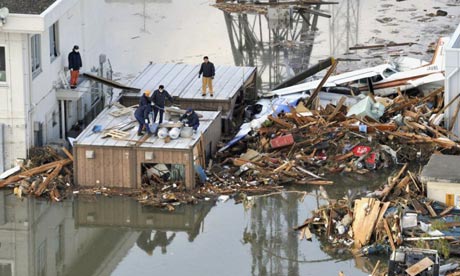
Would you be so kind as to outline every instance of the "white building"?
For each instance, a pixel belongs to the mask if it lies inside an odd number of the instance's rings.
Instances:
[[[456,96],[460,94],[460,24],[454,33],[451,38],[446,48],[446,55],[445,84],[444,103],[446,104],[450,103]],[[460,134],[460,114],[458,114],[458,108],[457,108],[460,104],[460,99],[456,99],[445,112],[446,125],[448,128],[452,128],[453,131],[459,138]]]
[[[94,93],[95,85],[88,80],[81,82],[76,90],[65,89],[65,82],[70,74],[65,70],[68,54],[74,45],[79,45],[83,63],[80,73],[94,71],[100,67],[99,57],[104,47],[103,33],[104,21],[97,13],[104,1],[78,0],[45,0],[32,4],[28,1],[4,0],[0,3],[0,8],[5,7],[9,9],[9,13],[0,23],[0,99],[0,171],[10,168],[16,158],[26,158],[28,149],[32,147],[66,138],[67,131],[100,103],[100,93]]]

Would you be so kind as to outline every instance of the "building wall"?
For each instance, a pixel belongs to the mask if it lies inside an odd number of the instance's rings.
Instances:
[[[444,100],[446,104],[451,102],[460,92],[460,28],[460,24],[454,33],[451,38],[446,48],[446,60],[445,77],[446,75],[445,83],[445,87]],[[453,118],[458,104],[460,100],[457,99],[455,103],[451,105],[451,107],[446,110],[445,115],[446,122],[449,128],[454,123],[453,131],[458,137],[460,134],[460,117],[453,123]]]
[[[460,207],[460,183],[454,183],[432,182],[428,182],[427,185],[427,194],[428,198],[444,203],[446,203],[446,195],[449,194],[453,194],[454,196],[454,202],[455,206]]]
[[[26,69],[27,63],[23,56],[27,53],[27,34],[7,33],[0,32],[0,46],[5,46],[6,70],[6,82],[0,84],[0,117],[0,124],[4,125],[4,138],[3,143],[5,167],[8,168],[13,165],[14,158],[25,158],[28,145],[26,138],[26,123],[27,119],[26,108],[26,95],[29,90],[28,81],[29,75]]]
[[[136,155],[135,151],[129,148],[100,147],[80,146],[76,145],[74,148],[74,155],[75,161],[74,168],[75,180],[78,185],[83,186],[97,187],[102,186],[109,187],[136,188]],[[94,153],[93,158],[86,158],[90,151]]]
[[[13,167],[15,158],[27,158],[27,151],[36,141],[40,140],[44,143],[55,141],[60,138],[59,103],[56,98],[56,87],[61,85],[60,73],[68,66],[67,56],[74,45],[79,45],[83,61],[82,71],[89,71],[93,68],[99,67],[99,55],[105,51],[105,39],[103,35],[104,25],[104,18],[97,14],[104,4],[104,1],[78,0],[63,1],[53,9],[47,11],[41,15],[12,15],[9,21],[0,30],[0,46],[6,46],[6,69],[7,79],[5,83],[0,83],[0,97],[5,100],[0,101],[0,124],[4,124],[3,160],[4,166],[1,170]],[[85,112],[89,111],[92,106],[90,88],[85,87],[86,95],[78,102],[67,102],[67,131],[79,120],[83,119]],[[35,34],[40,34],[41,48],[41,72],[35,76],[31,76],[31,37]],[[49,27],[58,22],[58,42],[59,56],[52,60],[50,56],[50,36]],[[43,129],[38,140],[38,128]],[[19,30],[22,24],[26,30]],[[68,71],[65,78],[69,78]],[[36,23],[31,24],[31,20]]]

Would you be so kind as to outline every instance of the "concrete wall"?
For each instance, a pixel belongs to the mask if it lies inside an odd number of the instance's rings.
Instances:
[[[460,183],[450,183],[432,182],[428,182],[427,185],[427,194],[428,198],[444,203],[446,203],[446,194],[453,194],[454,196],[454,204],[458,207],[460,207]]]
[[[4,143],[3,141],[5,167],[8,168],[12,165],[14,158],[18,157],[23,158],[26,156],[26,150],[29,144],[26,138],[27,116],[27,103],[26,96],[29,90],[29,76],[28,63],[24,58],[27,54],[27,35],[23,34],[8,33],[0,32],[0,46],[5,46],[6,70],[6,82],[0,83],[0,97],[3,101],[0,101],[0,124],[4,124]]]
[[[451,38],[446,48],[446,60],[445,77],[446,75],[445,83],[445,87],[444,100],[446,104],[451,102],[460,92],[460,24],[454,33]],[[460,100],[458,99],[446,110],[445,115],[445,119],[449,128],[454,123],[453,131],[458,137],[460,133],[460,117],[453,123],[453,117],[458,104],[459,104]]]

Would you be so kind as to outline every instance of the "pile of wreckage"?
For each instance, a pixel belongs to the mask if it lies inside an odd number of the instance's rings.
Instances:
[[[444,111],[450,104],[443,105],[443,87],[423,97],[411,97],[401,94],[393,99],[368,96],[349,108],[345,104],[345,96],[335,105],[329,104],[324,107],[319,106],[312,108],[313,97],[302,99],[280,106],[269,115],[251,122],[251,130],[245,135],[237,137],[221,150],[217,156],[220,163],[212,168],[211,182],[222,182],[219,178],[226,180],[228,174],[251,183],[255,186],[273,183],[281,184],[333,184],[327,178],[327,174],[352,173],[364,174],[384,167],[411,162],[426,163],[434,151],[453,154],[460,152],[459,144],[451,137],[458,138],[441,124]]]
[[[9,187],[13,188],[14,194],[20,199],[24,195],[32,195],[36,197],[50,198],[53,201],[60,201],[68,196],[72,194],[73,184],[73,173],[72,169],[73,157],[71,153],[66,149],[57,150],[49,146],[41,148],[32,148],[29,152],[30,159],[26,160],[18,160],[16,166],[6,171],[0,175],[0,188]]]
[[[300,239],[312,239],[312,232],[326,237],[331,244],[338,248],[349,249],[353,254],[366,256],[380,254],[391,255],[388,271],[389,275],[460,275],[459,272],[451,272],[458,268],[458,264],[452,264],[440,265],[439,257],[446,259],[451,255],[459,255],[460,232],[457,227],[460,226],[460,214],[452,206],[448,207],[442,203],[433,201],[425,197],[424,187],[415,173],[411,173],[408,169],[409,165],[405,164],[400,171],[388,179],[388,183],[376,191],[366,194],[359,198],[345,198],[337,200],[326,199],[328,203],[313,212],[312,216],[305,220],[303,224],[295,228],[299,233]],[[372,275],[381,275],[375,268]]]

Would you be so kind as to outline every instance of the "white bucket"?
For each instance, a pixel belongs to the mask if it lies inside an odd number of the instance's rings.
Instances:
[[[175,139],[179,138],[179,136],[181,132],[179,128],[172,128],[169,132],[169,137],[170,135],[171,139]]]
[[[193,134],[193,128],[191,127],[183,127],[180,133],[180,136],[183,138],[190,138]]]
[[[158,131],[158,137],[162,139],[166,138],[168,135],[168,129],[166,128],[160,128]]]

